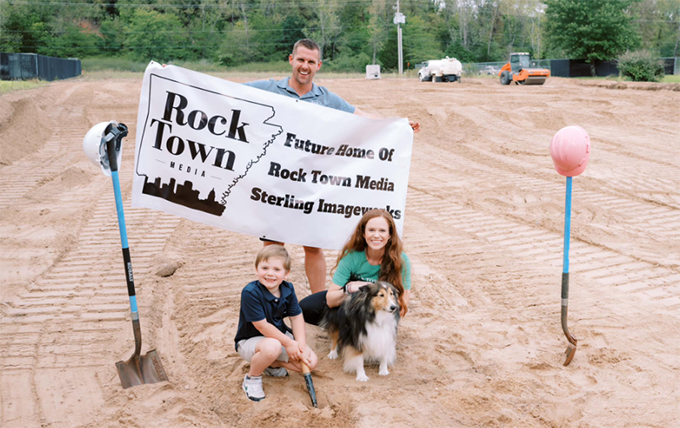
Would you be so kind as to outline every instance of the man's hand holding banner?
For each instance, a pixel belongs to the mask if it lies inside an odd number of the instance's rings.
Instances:
[[[391,211],[401,235],[403,223],[413,137],[413,132],[406,119],[371,119],[271,93],[173,66],[162,67],[152,61],[144,76],[137,125],[135,171],[133,186],[133,206],[153,208],[199,222],[238,232],[282,242],[321,248],[340,249],[365,211],[375,207]]]

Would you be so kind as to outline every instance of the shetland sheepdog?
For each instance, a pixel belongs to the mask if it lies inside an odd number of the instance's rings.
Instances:
[[[343,370],[348,373],[356,373],[356,381],[368,381],[364,368],[364,361],[379,362],[379,375],[389,375],[388,366],[393,366],[396,359],[396,342],[400,308],[398,301],[398,295],[395,288],[387,282],[378,281],[376,283],[361,287],[359,291],[346,296],[342,304],[338,307],[327,309],[320,325],[329,332],[332,340],[331,351],[327,358],[334,359],[340,354],[344,359]]]

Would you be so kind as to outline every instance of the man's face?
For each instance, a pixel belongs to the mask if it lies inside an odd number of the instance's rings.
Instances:
[[[293,78],[299,85],[306,85],[312,82],[315,74],[321,67],[320,52],[317,50],[311,50],[303,46],[299,46],[293,54],[289,56],[289,63],[291,64],[293,72]]]

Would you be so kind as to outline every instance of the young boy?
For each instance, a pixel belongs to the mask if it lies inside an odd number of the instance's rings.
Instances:
[[[301,372],[301,361],[313,371],[318,363],[318,358],[306,343],[305,324],[293,285],[286,280],[290,272],[291,260],[285,248],[280,245],[270,245],[262,248],[258,254],[255,263],[257,280],[248,284],[242,291],[238,329],[235,338],[237,352],[251,364],[249,372],[245,377],[242,386],[248,398],[253,401],[259,401],[266,398],[262,387],[262,373],[276,377],[289,376],[286,369]],[[290,316],[292,331],[284,324],[283,319]]]

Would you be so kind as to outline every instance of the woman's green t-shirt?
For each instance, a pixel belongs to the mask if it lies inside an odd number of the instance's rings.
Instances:
[[[333,283],[343,288],[350,280],[355,281],[375,282],[379,279],[380,265],[372,265],[368,263],[366,256],[365,251],[355,252],[354,251],[349,253],[341,259],[335,272],[333,278]],[[410,291],[411,285],[411,265],[408,256],[402,252],[402,281],[405,289]]]

